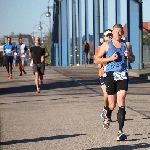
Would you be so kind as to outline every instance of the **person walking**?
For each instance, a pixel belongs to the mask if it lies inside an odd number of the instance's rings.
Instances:
[[[106,117],[105,118],[107,110],[109,106],[108,105],[108,96],[106,91],[105,78],[104,76],[103,78],[104,72],[105,64],[100,64],[102,63],[98,64],[99,72],[99,76],[101,88],[104,96],[103,98],[104,102],[104,105],[103,110],[101,114],[101,118],[105,119]],[[104,31],[104,40],[105,42],[109,40],[111,37],[112,39],[112,30],[110,29],[108,29]],[[100,50],[100,47],[102,46],[98,46],[95,52],[95,56],[94,56],[95,58],[98,54]],[[111,122],[111,117],[109,118],[110,120]]]
[[[117,135],[117,141],[119,141],[127,139],[126,135],[123,131],[124,124],[126,111],[125,110],[125,98],[127,93],[128,87],[128,69],[127,62],[128,60],[131,64],[135,61],[135,57],[132,51],[132,47],[130,43],[125,41],[121,39],[124,33],[123,28],[121,24],[115,24],[113,27],[112,35],[112,39],[110,39],[106,42],[105,42],[101,45],[101,49],[98,55],[95,59],[95,63],[97,64],[102,63],[106,63],[105,77],[106,79],[106,89],[108,96],[109,106],[107,109],[106,117],[104,121],[103,122],[103,126],[105,129],[109,128],[110,122],[110,117],[112,112],[116,106],[116,103],[118,103],[119,111],[118,109],[117,117],[119,128]],[[101,57],[105,55],[104,59]]]
[[[12,79],[12,70],[13,66],[12,68],[13,60],[13,54],[16,50],[15,46],[11,43],[11,38],[9,37],[7,37],[7,42],[3,47],[3,54],[5,57],[5,61],[7,73],[7,78]]]
[[[45,69],[45,60],[46,50],[44,46],[40,45],[40,39],[39,37],[35,37],[35,45],[30,48],[29,57],[31,59],[33,59],[33,72],[35,76],[35,84],[37,89],[37,93],[40,93],[40,89],[39,86],[43,83],[42,80],[43,82],[43,77]],[[40,83],[39,81],[40,78]]]
[[[28,50],[26,45],[23,43],[22,38],[23,37],[19,37],[19,42],[20,43],[16,44],[17,56],[17,62],[19,67],[20,73],[19,75],[22,76],[22,72],[24,74],[26,74],[26,71],[24,70],[25,66],[25,57],[27,50]]]
[[[90,44],[86,42],[88,41],[84,41],[85,47],[84,46],[85,58],[86,64],[89,64],[89,60],[88,56],[90,47],[89,45]]]

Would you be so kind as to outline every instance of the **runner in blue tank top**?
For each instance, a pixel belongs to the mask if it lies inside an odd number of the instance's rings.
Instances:
[[[127,137],[123,131],[124,122],[125,118],[126,111],[125,110],[125,98],[127,93],[128,87],[128,76],[127,69],[128,71],[127,61],[131,62],[132,64],[135,60],[135,56],[133,55],[132,48],[129,42],[127,42],[121,39],[123,35],[123,28],[121,24],[115,24],[113,27],[112,35],[113,33],[113,38],[107,42],[104,42],[101,46],[101,51],[100,51],[95,59],[95,64],[104,63],[106,64],[105,76],[106,80],[106,88],[108,96],[109,106],[107,110],[106,117],[103,123],[103,125],[104,129],[105,129],[109,128],[110,122],[110,116],[116,105],[116,103],[118,103],[119,111],[118,109],[117,117],[119,126],[119,130],[117,135],[117,139],[118,141],[127,139]],[[107,56],[104,58],[100,58],[104,55]]]

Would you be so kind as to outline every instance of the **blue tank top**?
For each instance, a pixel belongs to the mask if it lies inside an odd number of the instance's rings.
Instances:
[[[15,47],[12,43],[8,44],[6,43],[3,47],[4,52],[5,50],[5,55],[8,56],[13,56],[12,51],[15,50]]]
[[[124,54],[125,51],[127,50],[126,41],[122,40],[122,42],[121,40],[122,44],[120,48],[116,48],[113,44],[111,38],[108,42],[109,46],[108,51],[106,53],[106,58],[110,57],[111,56],[116,52],[118,56],[118,59],[114,61],[108,62],[106,66],[106,72],[111,72],[109,71],[116,72],[127,72],[128,67],[127,66],[127,59]]]

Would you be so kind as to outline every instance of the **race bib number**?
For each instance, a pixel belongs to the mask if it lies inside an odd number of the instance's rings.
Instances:
[[[23,58],[26,56],[23,54],[20,56]]]
[[[122,80],[127,79],[127,75],[126,72],[115,72],[113,73],[114,79],[115,81],[120,80]]]
[[[5,49],[6,53],[12,53],[11,49],[6,49],[6,51]]]

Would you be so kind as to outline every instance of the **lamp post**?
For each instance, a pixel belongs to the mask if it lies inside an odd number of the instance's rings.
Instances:
[[[42,40],[42,29],[43,29],[41,25],[41,21],[40,20],[38,30],[40,30],[41,32],[41,38]]]
[[[34,33],[35,26],[36,27],[40,24],[36,24],[33,28],[32,33],[32,39],[34,39],[34,35],[35,31]],[[36,33],[37,33],[37,32],[36,31]]]
[[[41,37],[42,39],[42,28],[43,30],[42,24],[46,25],[49,31],[49,29],[48,25],[47,25],[43,22],[40,21],[38,25],[39,25],[38,30],[40,30],[41,32]]]

